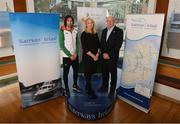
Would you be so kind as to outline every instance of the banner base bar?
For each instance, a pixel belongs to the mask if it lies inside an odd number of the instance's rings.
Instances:
[[[146,113],[150,112],[149,111],[149,109],[146,109],[128,100],[118,95],[117,96],[117,97],[125,102],[126,102],[131,105],[140,110]]]

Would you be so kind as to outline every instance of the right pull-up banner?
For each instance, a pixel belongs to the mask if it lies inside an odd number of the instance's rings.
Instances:
[[[164,14],[150,14],[146,15],[128,15],[127,18],[126,28],[127,32],[126,38],[125,49],[123,64],[122,71],[120,86],[117,90],[118,97],[132,105],[145,112],[149,112],[151,98],[154,84],[154,82],[156,71],[158,60],[161,41],[163,26],[164,18]]]

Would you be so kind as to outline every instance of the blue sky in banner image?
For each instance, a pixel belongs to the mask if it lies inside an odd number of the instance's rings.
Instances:
[[[19,77],[19,81],[23,82],[28,86],[35,84],[35,83],[59,78],[60,63],[59,60],[59,47],[58,43],[59,39],[58,40],[59,28],[59,15],[57,14],[43,14],[21,13],[10,13],[11,28],[14,47],[14,51],[16,59],[18,75]]]
[[[20,40],[29,39],[41,39],[41,41],[43,41],[42,38],[47,37],[57,37],[58,39],[59,25],[59,20],[60,22],[59,15],[57,14],[42,14],[24,13],[10,13],[10,17],[11,25],[12,32],[14,45],[19,45],[20,41],[19,43]]]
[[[13,29],[17,31],[14,31],[19,33],[14,33],[12,34],[16,37],[20,37],[17,35],[20,35],[22,39],[24,37],[26,38],[42,36],[52,35],[57,33],[59,28],[59,15],[57,14],[42,14],[24,13],[10,13],[10,17],[12,30]],[[49,34],[50,33],[52,34]]]

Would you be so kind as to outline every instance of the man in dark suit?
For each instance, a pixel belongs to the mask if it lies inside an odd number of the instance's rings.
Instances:
[[[123,40],[123,30],[115,26],[115,21],[114,17],[110,16],[108,17],[107,18],[107,28],[106,28],[102,31],[101,42],[101,50],[103,58],[102,61],[102,76],[103,80],[102,85],[100,89],[100,91],[105,92],[109,91],[108,90],[109,82],[109,74],[111,74],[111,84],[110,91],[108,95],[109,97],[113,97],[115,92],[117,81],[117,62],[118,60],[120,47],[122,46]]]

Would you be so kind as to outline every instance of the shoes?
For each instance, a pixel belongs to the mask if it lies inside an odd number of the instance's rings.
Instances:
[[[73,88],[72,89],[77,92],[81,92],[81,90],[79,86],[77,85],[73,85]]]

